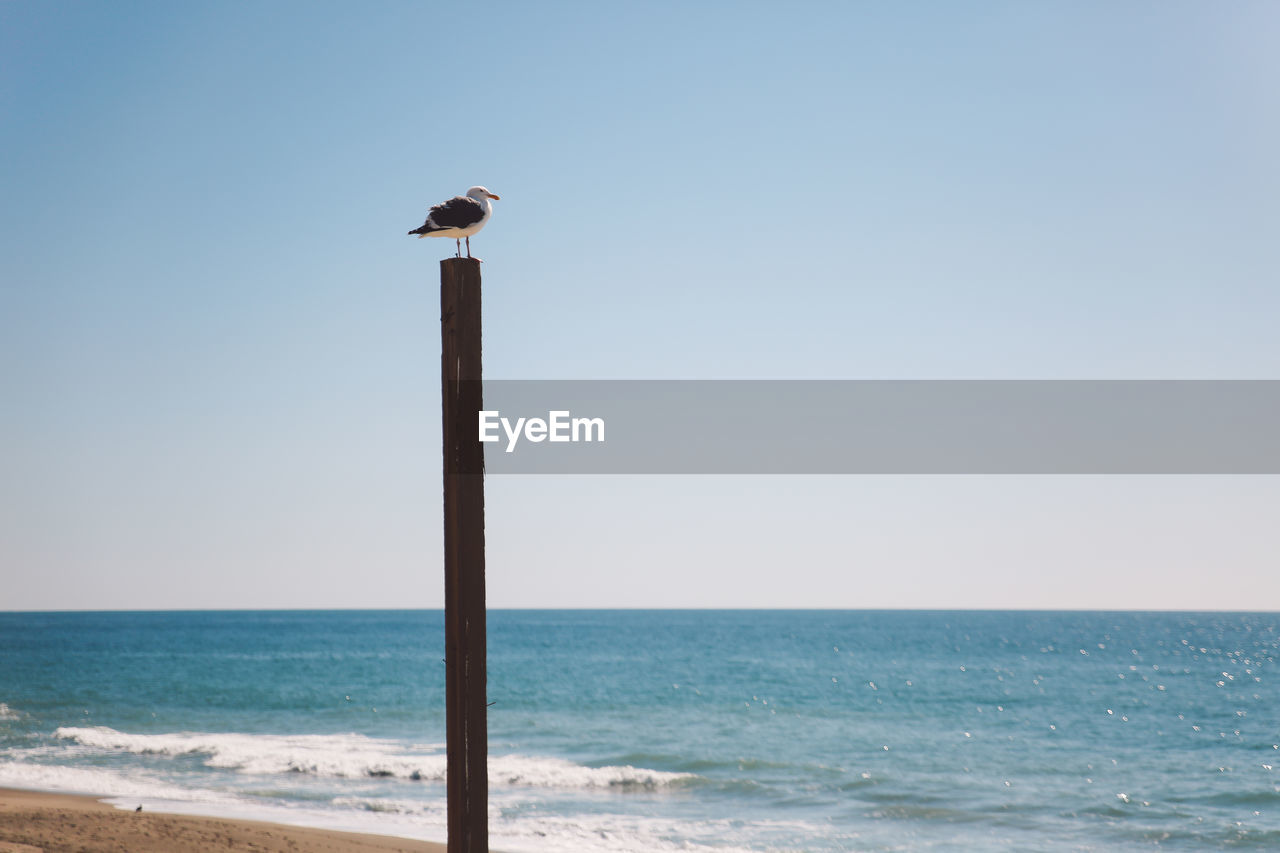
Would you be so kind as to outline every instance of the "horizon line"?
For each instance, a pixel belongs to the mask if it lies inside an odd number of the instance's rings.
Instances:
[[[796,613],[1111,613],[1224,614],[1280,614],[1280,609],[1260,609],[1155,607],[1147,608],[1099,607],[831,607],[806,606],[786,607],[711,606],[632,607],[624,606],[560,606],[556,607],[488,607],[487,612],[727,612]],[[20,614],[37,615],[72,614],[111,614],[248,613],[444,613],[444,605],[433,607],[240,607],[208,608],[160,607],[131,609],[109,608],[32,608],[0,609],[0,615]]]

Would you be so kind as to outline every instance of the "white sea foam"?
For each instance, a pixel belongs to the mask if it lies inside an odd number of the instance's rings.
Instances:
[[[141,803],[146,810],[245,818],[441,841],[448,818],[442,791],[406,784],[409,778],[444,781],[445,757],[438,747],[356,735],[294,736],[205,733],[131,734],[104,727],[65,727],[54,732],[56,740],[31,749],[9,750],[0,760],[0,786],[97,794],[129,810]],[[571,816],[539,809],[544,797],[557,799],[574,790],[600,806],[602,792],[658,789],[698,777],[629,766],[588,767],[561,759],[508,755],[490,757],[490,828],[493,846],[516,853],[664,853],[668,851],[735,853],[745,849],[754,824],[683,821],[673,817],[630,814],[592,807]],[[321,798],[304,800],[256,789],[265,783],[248,779],[248,774],[289,773],[315,774],[316,788],[304,787]],[[112,762],[110,768],[62,764],[66,759]],[[406,783],[388,788],[372,777],[392,775]],[[171,768],[166,760],[128,760],[128,755],[175,758]],[[215,772],[204,781],[191,759]],[[285,786],[295,794],[305,789],[292,782]],[[228,773],[240,777],[240,783],[229,783]]]
[[[688,822],[654,817],[614,814],[582,814],[571,817],[557,816],[520,817],[514,820],[497,819],[490,813],[490,841],[493,847],[515,853],[653,853],[668,851],[713,851],[717,853],[748,853],[748,848],[733,843],[743,836],[744,823],[740,821],[703,821],[692,827]]]
[[[583,813],[571,817],[533,812],[507,813],[501,802],[491,803],[488,811],[491,845],[511,853],[668,853],[749,853],[744,840],[751,830],[769,823],[719,820],[700,821],[691,827],[688,822],[670,818],[608,813]],[[239,801],[210,805],[180,801],[146,801],[148,810],[248,819],[444,842],[447,830],[447,811],[441,799],[421,802],[361,797],[340,797],[331,802],[332,808],[298,807]],[[124,808],[133,808],[134,801],[125,797],[111,801]],[[814,827],[804,825],[803,830],[812,835]]]
[[[328,777],[349,778],[366,776],[423,779],[443,778],[445,759],[441,754],[419,754],[395,741],[371,738],[357,734],[288,736],[232,733],[199,733],[129,734],[106,727],[62,727],[54,731],[55,737],[96,749],[145,755],[180,756],[188,755],[203,756],[205,766],[258,775],[297,773]]]
[[[0,702],[0,721],[15,721],[21,718],[20,714],[5,703]]]
[[[124,773],[102,768],[37,765],[0,760],[0,786],[99,795],[118,807],[131,810],[141,803],[149,811],[264,820],[288,824],[444,841],[446,811],[439,797],[429,801],[367,797],[337,797],[328,808],[268,803],[214,790],[183,788],[134,769]],[[490,809],[491,840],[495,847],[515,853],[659,853],[665,851],[746,853],[746,848],[734,846],[733,840],[743,834],[742,822],[702,821],[695,826],[667,819],[604,813],[586,813],[571,817],[537,813],[505,814],[502,805],[494,802]]]
[[[657,789],[697,778],[692,775],[625,766],[589,767],[558,759],[509,755],[490,757],[488,765],[490,784],[516,786],[562,788]]]
[[[356,734],[291,736],[229,733],[128,734],[106,727],[62,727],[53,736],[91,749],[145,755],[178,756],[201,756],[206,767],[259,775],[295,773],[338,778],[389,778],[444,783],[447,764],[446,755],[434,746],[409,746],[394,740],[372,738]],[[495,786],[574,789],[655,790],[696,778],[687,774],[624,766],[589,767],[555,758],[510,755],[489,757],[489,782]]]
[[[95,795],[164,799],[193,802],[215,802],[228,799],[226,795],[178,786],[156,777],[134,771],[123,773],[103,768],[37,764],[25,762],[0,760],[0,786],[30,790],[71,792]]]
[[[720,820],[702,821],[691,828],[687,822],[665,818],[605,813],[586,813],[571,817],[535,813],[505,814],[501,805],[491,803],[489,815],[491,845],[513,853],[682,853],[748,853],[743,832],[759,824]],[[422,802],[341,796],[333,801],[332,808],[299,807],[240,801],[206,804],[178,801],[145,800],[147,810],[247,819],[445,842],[448,815],[443,801]],[[133,808],[136,801],[123,797],[109,800],[123,808]],[[804,827],[811,834],[813,826]]]
[[[147,811],[263,820],[281,823],[443,841],[447,817],[443,799],[421,801],[372,797],[336,797],[327,808],[272,803],[218,791],[179,787],[134,769],[126,773],[100,768],[37,765],[0,761],[0,786],[99,795],[118,807],[131,810],[141,803]],[[572,817],[533,813],[505,814],[502,802],[494,802],[489,812],[493,846],[516,853],[650,853],[713,850],[717,853],[745,853],[745,849],[724,843],[742,832],[742,826],[716,826],[717,822],[701,822],[690,839],[688,825],[658,818],[590,812]],[[508,797],[521,796],[514,790],[508,789]]]

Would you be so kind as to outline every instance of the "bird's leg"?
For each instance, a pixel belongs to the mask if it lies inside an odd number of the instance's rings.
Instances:
[[[466,238],[467,254],[468,258],[472,257],[471,256],[469,242],[469,234]]]
[[[456,238],[455,241],[457,245],[457,252],[456,257],[461,258],[461,241]]]

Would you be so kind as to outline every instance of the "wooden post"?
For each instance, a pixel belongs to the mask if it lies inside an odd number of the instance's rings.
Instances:
[[[451,258],[441,261],[441,302],[446,653],[448,853],[488,853],[487,794],[486,636],[483,446],[478,439],[478,414],[482,407],[481,312],[480,262],[469,258]]]

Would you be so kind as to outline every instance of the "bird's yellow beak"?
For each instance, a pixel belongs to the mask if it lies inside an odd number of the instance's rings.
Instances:
[[[491,199],[496,200],[500,200],[500,198],[497,194],[488,193],[488,197]]]

